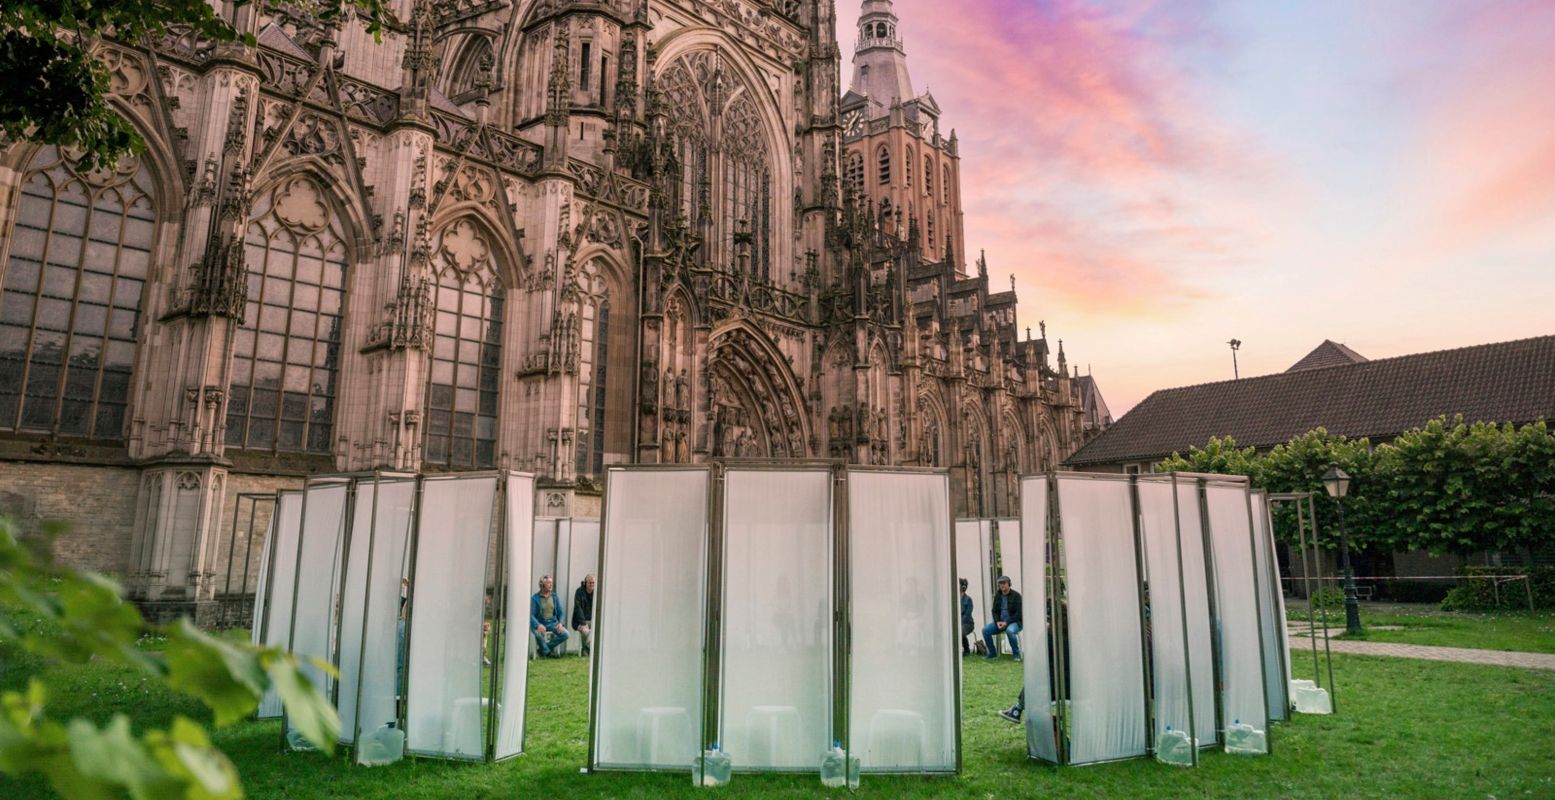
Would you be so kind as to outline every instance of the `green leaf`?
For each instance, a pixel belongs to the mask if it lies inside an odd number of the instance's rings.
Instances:
[[[71,720],[67,727],[72,763],[81,776],[100,785],[105,797],[107,787],[122,787],[134,798],[167,798],[177,782],[170,776],[133,735],[128,718],[121,714],[115,715],[105,728],[99,729],[86,719]]]
[[[168,632],[168,642],[165,654],[169,686],[198,697],[214,711],[216,726],[221,727],[245,718],[256,709],[266,686],[266,679],[259,652],[246,644],[224,641],[198,630],[187,618],[182,618]]]
[[[161,763],[168,772],[178,776],[188,784],[185,797],[197,799],[227,800],[243,797],[240,780],[235,767],[225,755],[213,746],[205,732],[197,723],[180,716],[175,719],[172,729],[167,732],[154,732],[147,737]]]
[[[332,753],[341,728],[341,722],[336,710],[326,697],[299,671],[297,661],[293,657],[278,653],[268,663],[268,674],[285,707],[288,723],[319,749],[327,753]]]

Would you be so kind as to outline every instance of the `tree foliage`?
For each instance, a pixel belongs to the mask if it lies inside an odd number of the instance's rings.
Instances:
[[[265,691],[274,686],[300,732],[318,748],[332,750],[341,724],[331,702],[301,673],[297,659],[279,649],[219,638],[198,630],[186,618],[166,627],[147,624],[114,582],[102,576],[55,565],[50,557],[50,537],[19,542],[9,520],[0,516],[0,603],[37,621],[24,628],[0,613],[0,643],[16,644],[35,655],[77,663],[95,660],[143,672],[199,700],[211,710],[215,724],[222,727],[252,715]],[[197,722],[179,716],[168,729],[136,733],[130,719],[119,713],[102,725],[87,719],[60,720],[49,717],[47,683],[34,677],[25,691],[0,693],[0,774],[40,774],[64,797],[234,798],[243,796],[236,770]],[[167,648],[160,654],[139,649],[135,644],[146,635],[166,636]]]
[[[208,40],[253,46],[253,36],[238,33],[208,0],[5,0],[0,6],[0,100],[0,135],[11,140],[28,140],[70,148],[81,153],[83,166],[89,169],[109,165],[123,155],[142,150],[143,144],[134,129],[107,101],[111,81],[104,65],[93,56],[102,39],[139,44],[152,42],[174,29],[186,29]],[[381,0],[298,0],[290,4],[328,24],[340,19],[347,8],[354,8],[375,36],[381,29],[385,12]]]
[[[1320,477],[1335,463],[1353,478],[1344,506],[1346,528],[1355,546],[1463,554],[1484,551],[1532,551],[1555,544],[1555,433],[1543,422],[1521,426],[1465,423],[1461,417],[1449,422],[1442,417],[1397,437],[1393,442],[1372,447],[1368,440],[1334,436],[1319,427],[1259,455],[1251,448],[1238,449],[1231,438],[1216,439],[1159,463],[1157,471],[1189,471],[1247,475],[1253,486],[1275,492],[1313,491],[1320,539],[1327,547],[1337,546],[1337,505],[1328,498]],[[1277,527],[1282,536],[1290,538],[1296,529],[1293,509],[1278,510]]]

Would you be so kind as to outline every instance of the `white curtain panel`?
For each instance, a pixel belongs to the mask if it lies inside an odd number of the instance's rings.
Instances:
[[[1260,653],[1260,602],[1255,574],[1248,489],[1245,484],[1210,483],[1206,487],[1206,507],[1210,528],[1221,648],[1222,720],[1228,726],[1238,721],[1261,730],[1267,730],[1267,708],[1264,693],[1264,668]]]
[[[1049,585],[1047,580],[1049,487],[1047,477],[1023,477],[1021,485],[1022,521],[1020,529],[1022,541],[1022,574],[1032,576],[1032,580],[1021,588],[1026,629],[1023,633],[1023,681],[1026,704],[1024,716],[1028,755],[1049,762],[1058,762],[1056,733],[1054,725],[1051,652],[1051,623],[1046,610],[1049,600]]]
[[[635,768],[688,769],[699,752],[703,710],[703,662],[709,474],[706,469],[635,470],[615,468],[608,471],[604,522],[605,556],[598,578],[597,638],[597,714],[594,720],[595,765],[604,768]]]
[[[565,543],[565,552],[559,552],[558,561],[565,563],[565,567],[558,567],[558,572],[565,575],[565,587],[558,578],[558,587],[567,603],[568,616],[570,622],[576,591],[586,575],[595,574],[597,592],[597,570],[599,551],[599,520],[569,519],[560,521],[558,540]],[[566,652],[580,654],[583,644],[582,636],[572,636],[566,643]]]
[[[1012,587],[1024,595],[1025,587],[1022,553],[1021,525],[1018,520],[1002,519],[996,521],[1002,556],[1001,573],[1012,578]]]
[[[342,720],[342,741],[352,743],[357,735],[374,730],[397,719],[396,697],[399,689],[401,582],[407,575],[407,550],[414,512],[416,481],[408,476],[359,482],[353,518],[342,603],[342,630],[340,640],[340,685],[338,705]]]
[[[423,480],[410,606],[406,746],[409,753],[479,760],[485,756],[482,720],[487,699],[483,697],[482,672],[483,646],[482,635],[488,551],[498,479],[495,475],[429,479]]]
[[[1068,625],[1068,680],[1072,717],[1070,724],[1070,763],[1080,764],[1146,755],[1146,713],[1138,577],[1135,561],[1133,511],[1128,480],[1059,476],[1057,480]]]
[[[973,601],[974,636],[980,636],[981,628],[988,618],[987,597],[987,587],[989,568],[987,551],[982,548],[984,520],[959,520],[955,522],[956,540],[956,558],[958,577],[968,581],[967,594]],[[959,595],[957,600],[959,616]]]
[[[348,490],[348,481],[311,484],[305,491],[300,535],[294,567],[296,578],[293,607],[287,613],[295,612],[290,633],[291,651],[302,660],[301,672],[326,693],[331,691],[331,679],[311,659],[331,663],[333,659],[331,644],[337,606],[342,542]]]
[[[830,470],[820,469],[786,471],[729,469],[725,474],[723,549],[722,668],[719,741],[737,769],[816,770],[832,742],[832,687],[833,529]]]
[[[302,492],[282,490],[277,497],[277,510],[272,516],[270,534],[273,538],[273,544],[268,539],[264,551],[265,563],[261,565],[260,595],[256,597],[254,639],[258,644],[283,648],[289,647],[290,623],[297,558],[297,550],[301,527]],[[279,696],[274,689],[267,689],[260,703],[257,716],[261,719],[279,718],[283,710]]]
[[[1269,719],[1284,720],[1288,718],[1287,640],[1284,636],[1283,597],[1277,561],[1273,557],[1273,543],[1266,494],[1255,491],[1251,496],[1254,525],[1254,548],[1260,593],[1261,630],[1263,638],[1264,669]]]
[[[866,771],[938,772],[955,770],[958,691],[954,661],[960,657],[956,638],[959,631],[948,500],[948,480],[944,474],[859,471],[848,472],[848,493],[851,656],[849,682],[850,749]]]
[[[254,602],[251,612],[250,643],[260,645],[264,643],[264,635],[265,605],[270,577],[270,552],[274,545],[279,517],[278,513],[273,513],[267,524],[262,542]]]
[[[530,592],[522,580],[531,573],[532,550],[524,545],[533,540],[534,477],[526,475],[508,475],[506,484],[505,525],[506,539],[504,543],[506,562],[503,566],[507,585],[502,634],[503,650],[498,727],[496,732],[494,757],[499,760],[518,755],[523,749],[525,727],[529,633],[528,620]]]
[[[532,543],[531,571],[525,584],[530,595],[537,592],[541,578],[546,575],[556,576],[556,556],[559,531],[565,520],[548,518],[535,521],[533,530]],[[559,592],[565,591],[559,579],[556,585]]]
[[[1194,482],[1175,483],[1171,476],[1141,477],[1138,482],[1140,521],[1145,557],[1148,594],[1156,738],[1168,728],[1188,733],[1201,741],[1214,741],[1213,653],[1209,631],[1209,609],[1205,590],[1199,506]],[[1190,696],[1199,713],[1190,719]],[[1182,536],[1179,547],[1179,514],[1182,518]]]

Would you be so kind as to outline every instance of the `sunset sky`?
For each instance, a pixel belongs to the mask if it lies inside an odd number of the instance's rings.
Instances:
[[[1022,326],[1046,320],[1050,336],[1063,339],[1071,364],[1092,370],[1116,417],[1156,389],[1232,378],[1228,339],[1239,338],[1242,376],[1282,371],[1327,337],[1374,358],[1555,333],[1555,1],[1387,0],[1083,2],[1079,0],[895,0],[916,91],[931,90],[943,110],[942,130],[956,129],[960,138],[968,247],[986,250],[995,287],[1017,280]],[[860,0],[837,0],[847,81]]]

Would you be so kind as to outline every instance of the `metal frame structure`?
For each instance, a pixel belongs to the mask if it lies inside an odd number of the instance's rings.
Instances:
[[[255,605],[253,610],[254,622],[251,632],[251,640],[254,644],[262,646],[269,644],[267,640],[272,620],[272,610],[277,604],[275,580],[278,568],[280,533],[288,500],[299,504],[296,536],[301,537],[301,505],[303,501],[303,492],[299,490],[281,490],[274,493],[275,503],[270,526],[267,530],[256,589]],[[273,688],[266,692],[256,713],[256,719],[272,719],[281,717],[283,712],[267,713],[265,709],[267,701],[280,702]],[[284,602],[289,621],[295,594],[294,584]],[[292,548],[291,557],[296,558],[296,548]],[[285,637],[289,645],[290,635],[289,628]]]
[[[1263,679],[1265,659],[1262,606],[1268,577],[1259,575],[1255,538],[1259,529],[1253,517],[1251,492],[1245,477],[1192,473],[1171,473],[1151,476],[1049,472],[1021,476],[1044,481],[1046,495],[1045,530],[1029,532],[1022,526],[1022,552],[1033,542],[1041,541],[1043,573],[1047,591],[1044,634],[1052,691],[1055,759],[1049,760],[1028,750],[1030,759],[1063,765],[1073,765],[1070,693],[1068,578],[1063,511],[1059,488],[1061,481],[1094,480],[1128,482],[1136,579],[1139,600],[1142,668],[1144,680],[1146,752],[1137,756],[1084,762],[1088,764],[1147,757],[1155,752],[1155,720],[1157,701],[1154,692],[1151,635],[1146,624],[1145,543],[1142,528],[1139,486],[1142,481],[1170,482],[1180,618],[1184,647],[1183,662],[1186,684],[1190,741],[1200,737],[1193,687],[1193,650],[1190,640],[1182,527],[1183,512],[1199,514],[1205,573],[1205,590],[1209,613],[1214,692],[1215,740],[1194,748],[1193,765],[1199,764],[1197,750],[1223,742],[1226,681],[1222,673],[1224,644],[1220,631],[1220,580],[1215,567],[1216,550],[1208,507],[1208,486],[1217,484],[1239,486],[1244,494],[1249,524],[1249,556],[1253,585],[1261,688],[1265,712],[1268,705],[1268,685]],[[1179,488],[1191,485],[1198,508],[1182,509]],[[1266,742],[1272,739],[1265,725]]]
[[[534,524],[532,513],[527,520],[508,520],[508,496],[515,479],[527,483],[526,491],[532,494],[534,475],[507,470],[489,470],[422,475],[408,472],[374,471],[308,477],[301,492],[301,509],[293,579],[295,587],[301,579],[308,518],[308,496],[315,487],[345,486],[345,492],[332,569],[326,637],[329,662],[338,669],[341,663],[345,584],[354,566],[351,562],[352,538],[367,535],[364,591],[361,605],[362,625],[354,686],[355,716],[349,736],[343,730],[339,742],[354,748],[365,730],[361,720],[362,670],[367,658],[367,624],[369,620],[379,499],[383,485],[396,482],[415,482],[406,542],[406,556],[401,575],[409,580],[402,611],[405,633],[396,647],[396,656],[405,667],[397,671],[396,724],[404,731],[408,715],[410,676],[414,666],[410,656],[414,633],[416,579],[426,484],[458,480],[495,479],[491,513],[481,557],[482,591],[490,591],[490,601],[482,600],[480,649],[472,657],[479,664],[489,643],[493,657],[489,678],[483,681],[482,755],[472,758],[449,753],[406,748],[406,754],[455,760],[493,762],[519,755],[523,749],[497,759],[495,752],[499,721],[499,698],[506,666],[506,599],[514,580],[507,573],[507,549],[512,525]],[[359,486],[372,484],[372,507],[365,532],[355,530]],[[291,627],[287,633],[287,651],[295,650],[298,594],[294,589],[289,605]],[[268,626],[272,613],[273,573],[265,575],[266,597],[262,624]],[[336,678],[323,687],[338,708],[342,681]],[[282,710],[281,745],[285,751],[289,725]],[[273,539],[268,545],[272,565],[277,544]],[[484,632],[487,621],[491,625],[489,638]]]
[[[271,503],[270,516],[273,520],[277,507],[278,499],[277,492],[265,493],[243,492],[234,496],[232,525],[227,538],[227,558],[226,573],[223,588],[219,596],[231,597],[233,572],[235,564],[235,550],[238,538],[238,526],[243,502],[248,500],[249,508],[247,528],[247,535],[243,537],[245,554],[239,588],[239,595],[247,594],[253,548],[253,538],[259,503],[266,502]]]
[[[1322,624],[1323,658],[1327,668],[1331,710],[1337,714],[1337,695],[1329,639],[1330,632],[1327,607],[1318,602],[1318,593],[1313,591],[1314,580],[1319,591],[1323,586],[1321,550],[1318,540],[1314,506],[1312,500],[1313,492],[1270,493],[1267,497],[1271,516],[1270,532],[1273,537],[1273,508],[1275,503],[1293,503],[1296,512],[1298,531],[1298,548],[1301,554],[1303,566],[1303,584],[1307,595],[1314,681],[1321,689],[1323,672],[1319,665],[1316,626],[1320,615]],[[1307,540],[1309,526],[1311,534],[1310,564]],[[1275,555],[1271,551],[1271,562]]]
[[[1264,590],[1261,595],[1270,605],[1269,612],[1266,616],[1277,628],[1271,636],[1266,630],[1265,637],[1275,642],[1277,650],[1275,659],[1277,676],[1268,675],[1266,660],[1266,685],[1273,677],[1283,700],[1279,703],[1270,702],[1270,708],[1279,710],[1281,716],[1275,717],[1271,714],[1270,721],[1289,721],[1294,703],[1290,690],[1289,661],[1289,645],[1284,623],[1283,587],[1280,581],[1277,554],[1277,543],[1273,534],[1273,523],[1271,503],[1268,491],[1256,490],[1251,494],[1262,498],[1262,529],[1255,523],[1255,535],[1259,535],[1266,553],[1265,561]]]
[[[701,672],[702,706],[696,739],[704,751],[714,744],[721,731],[723,698],[723,625],[726,548],[725,478],[729,471],[795,472],[827,470],[831,475],[831,558],[832,582],[831,737],[851,754],[852,584],[849,525],[848,475],[869,472],[941,476],[949,499],[949,471],[944,469],[853,466],[834,460],[772,460],[720,459],[708,464],[616,465],[607,469],[600,527],[599,587],[596,591],[594,617],[596,633],[592,654],[589,710],[588,771],[683,771],[694,766],[666,767],[599,762],[601,681],[610,635],[606,617],[612,582],[609,578],[610,504],[612,480],[617,473],[659,471],[693,471],[706,473],[708,485],[704,547]],[[946,540],[950,573],[943,590],[951,607],[949,636],[943,640],[948,652],[959,638],[959,613],[955,583],[955,521],[952,507],[947,501]],[[959,773],[962,763],[962,709],[959,689],[951,693],[954,714],[955,764],[949,774]],[[961,680],[961,661],[953,651],[948,661],[957,688]],[[741,772],[808,772],[812,769],[737,769]],[[945,770],[912,770],[909,774],[948,774]],[[871,775],[905,771],[869,769]],[[704,758],[700,751],[693,758]]]

